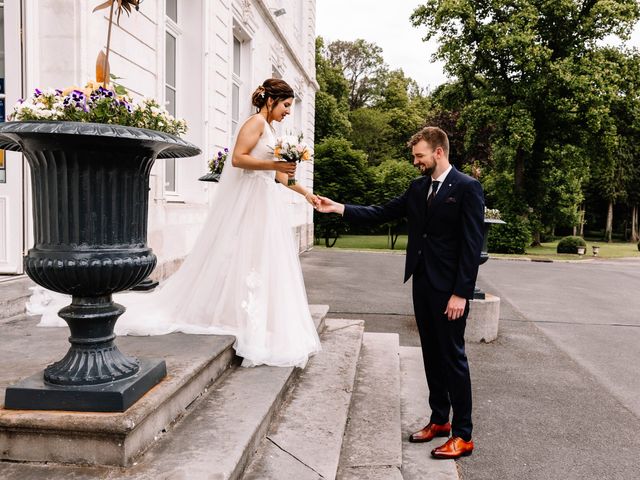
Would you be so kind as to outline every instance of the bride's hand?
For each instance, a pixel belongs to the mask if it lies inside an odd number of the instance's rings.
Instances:
[[[274,169],[279,172],[284,173],[291,177],[295,175],[296,167],[296,162],[278,161],[274,161]]]
[[[310,192],[308,192],[304,197],[315,209],[320,203],[319,197],[314,194]]]

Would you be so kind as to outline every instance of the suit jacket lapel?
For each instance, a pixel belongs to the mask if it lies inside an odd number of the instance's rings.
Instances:
[[[430,177],[424,178],[422,182],[420,182],[417,194],[419,198],[418,204],[419,210],[419,218],[424,219],[426,215],[427,205],[427,194],[431,181]]]

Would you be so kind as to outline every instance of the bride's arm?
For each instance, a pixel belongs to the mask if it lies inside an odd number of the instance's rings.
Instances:
[[[276,180],[280,183],[286,186],[290,189],[300,194],[314,207],[318,204],[319,200],[315,194],[301,185],[297,183],[292,185],[288,185],[288,177],[285,173],[276,172]]]
[[[264,128],[264,121],[256,115],[242,126],[238,135],[232,156],[232,166],[250,170],[275,170],[291,176],[295,173],[295,163],[284,162],[272,160],[262,160],[254,158],[250,154],[262,135]]]

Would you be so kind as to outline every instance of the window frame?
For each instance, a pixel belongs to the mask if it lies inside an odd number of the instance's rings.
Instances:
[[[179,117],[179,107],[180,77],[178,73],[180,62],[180,37],[182,34],[182,30],[178,24],[167,14],[165,1],[165,30],[163,38],[164,64],[163,93],[164,105],[166,109],[168,99],[167,92],[168,88],[174,92],[173,116]],[[168,202],[174,202],[178,203],[182,202],[179,185],[181,179],[180,170],[175,159],[165,159],[163,169],[163,193]],[[167,66],[167,36],[169,35],[175,39],[174,64],[175,73],[174,76],[175,85],[168,84]],[[170,189],[166,182],[172,165],[173,189]],[[180,2],[177,0],[177,19],[180,20]]]
[[[235,134],[240,123],[240,101],[242,94],[242,90],[243,82],[242,78],[243,68],[243,47],[244,41],[240,36],[233,33],[232,37],[232,41],[231,84],[230,124],[230,130],[232,138]],[[236,42],[238,42],[237,52],[240,58],[236,59]],[[236,63],[238,66],[238,70],[236,73]]]

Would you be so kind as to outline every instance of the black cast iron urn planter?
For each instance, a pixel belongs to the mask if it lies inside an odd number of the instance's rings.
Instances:
[[[34,282],[50,290],[72,295],[72,303],[58,312],[69,325],[71,346],[64,358],[46,367],[44,371],[6,388],[5,408],[26,409],[94,411],[124,411],[166,376],[166,365],[163,359],[139,359],[124,355],[115,344],[114,325],[126,308],[112,301],[112,294],[133,287],[144,279],[155,267],[156,257],[146,243],[150,170],[156,158],[173,158],[193,156],[201,153],[197,147],[177,137],[156,131],[115,125],[50,121],[25,121],[0,124],[0,149],[22,151],[30,165],[33,197],[34,246],[24,258],[25,271]]]
[[[199,181],[214,182],[219,182],[220,176],[220,174],[216,173],[212,173],[210,172],[198,178]]]
[[[480,258],[479,265],[486,263],[489,258],[488,251],[488,233],[491,225],[496,224],[506,224],[503,220],[498,219],[484,218],[484,229],[483,244],[481,253]],[[473,300],[483,300],[486,298],[486,294],[480,289],[476,286],[474,290]]]

